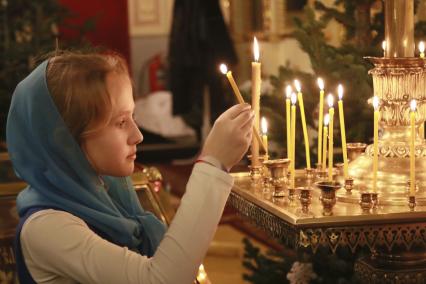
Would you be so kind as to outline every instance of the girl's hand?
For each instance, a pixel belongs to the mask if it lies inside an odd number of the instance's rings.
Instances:
[[[229,171],[234,165],[238,163],[247,151],[252,139],[252,132],[254,120],[254,115],[249,104],[237,104],[221,114],[215,122],[211,131],[205,141],[201,155],[202,156],[212,156],[221,162],[224,167]]]

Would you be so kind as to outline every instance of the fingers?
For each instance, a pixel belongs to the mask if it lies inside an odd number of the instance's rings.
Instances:
[[[238,116],[241,112],[251,109],[251,105],[246,103],[242,104],[237,104],[231,107],[223,113],[223,116],[230,119],[233,119]]]
[[[234,118],[233,122],[236,126],[237,128],[241,128],[245,126],[248,123],[254,120],[254,113],[249,109],[243,111]]]
[[[248,118],[250,119],[248,119],[240,125],[241,129],[243,132],[244,133],[248,132],[252,132],[251,129],[253,128],[254,122],[254,115],[253,115]]]

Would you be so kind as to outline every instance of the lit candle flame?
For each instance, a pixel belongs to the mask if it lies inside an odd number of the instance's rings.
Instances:
[[[410,105],[411,111],[414,112],[416,111],[417,103],[415,99],[413,99],[412,101],[411,99]]]
[[[221,65],[220,63],[220,69],[221,73],[226,74],[228,71],[228,69],[226,65],[222,63]]]
[[[294,82],[295,87],[297,91],[297,92],[301,92],[301,85],[299,81],[300,80],[295,79]]]
[[[293,92],[291,95],[291,102],[294,106],[296,104],[297,100],[297,95]]]
[[[320,90],[324,90],[324,83],[323,79],[319,77],[317,80],[317,83],[320,89]]]
[[[328,126],[330,119],[330,117],[328,113],[324,116],[324,126]]]
[[[199,271],[197,276],[197,280],[201,281],[201,283],[205,281],[207,277],[207,275],[204,268],[203,264],[202,263],[199,267]]]
[[[267,122],[264,116],[263,118],[262,116],[261,120],[261,124],[262,134],[265,135],[267,134],[267,129],[268,127]]]
[[[373,97],[373,103],[372,101],[374,109],[375,110],[377,111],[379,107],[379,98],[376,96]]]
[[[334,98],[332,94],[328,94],[327,99],[328,105],[331,109],[333,106],[334,102]]]
[[[342,100],[344,91],[342,84],[339,84],[337,90],[338,88],[337,92],[338,90],[338,96],[339,100]]]
[[[382,41],[382,48],[385,52],[386,48],[386,41]]]
[[[425,43],[422,41],[420,41],[418,45],[418,46],[420,53],[424,53],[425,49]]]
[[[293,91],[291,85],[287,85],[286,88],[285,93],[286,91],[286,98],[289,99],[290,99]]]
[[[256,37],[254,37],[253,46],[253,52],[255,61],[258,62],[259,60],[260,55],[259,46],[258,42]]]

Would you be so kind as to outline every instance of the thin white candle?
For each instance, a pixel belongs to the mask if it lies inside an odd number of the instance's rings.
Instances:
[[[287,157],[290,158],[291,148],[291,104],[290,99],[291,101],[291,95],[293,91],[291,86],[289,85],[288,84],[285,91],[286,93],[286,128],[287,152]],[[291,160],[290,163],[292,162]]]
[[[264,116],[263,118],[262,116],[261,120],[262,138],[263,145],[265,146],[265,155],[268,156],[268,145],[267,128],[268,130],[267,122]]]
[[[344,118],[343,97],[343,87],[340,83],[338,86],[338,97],[339,99],[338,104],[339,114],[339,118],[341,137],[342,150],[343,158],[344,178],[347,179],[348,177],[348,165],[347,150],[346,143],[345,122]]]
[[[329,148],[328,154],[328,158],[329,162],[328,167],[328,180],[332,182],[333,176],[333,170],[334,162],[333,164],[334,145],[333,141],[334,119],[334,106],[333,108],[334,102],[334,98],[332,94],[329,94],[327,98],[328,103],[329,107],[329,114],[330,118],[329,127],[329,133],[328,150]]]
[[[317,81],[318,86],[320,90],[319,108],[318,125],[318,151],[317,149],[318,155],[318,162],[319,166],[322,162],[321,160],[322,158],[322,152],[321,154],[322,148],[323,123],[323,119],[324,113],[323,115],[324,105],[324,82],[322,78],[318,78]]]
[[[416,108],[416,100],[412,100],[410,103],[411,112],[410,113],[410,134],[411,132],[410,139],[410,196],[414,196],[415,194],[415,185],[416,181],[415,174],[415,130]]]
[[[373,97],[374,117],[374,128],[373,133],[374,137],[373,142],[373,192],[376,192],[377,188],[377,181],[378,161],[378,130],[379,110],[379,98],[376,96]]]
[[[291,188],[295,188],[295,138],[296,118],[296,111],[297,95],[294,93],[292,93],[291,98],[291,104],[292,102],[291,111],[291,162],[291,167],[290,171],[291,175]]]

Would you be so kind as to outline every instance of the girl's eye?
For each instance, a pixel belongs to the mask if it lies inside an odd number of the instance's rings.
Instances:
[[[119,127],[124,127],[126,123],[126,120],[123,119],[121,120],[120,121],[118,124]]]

